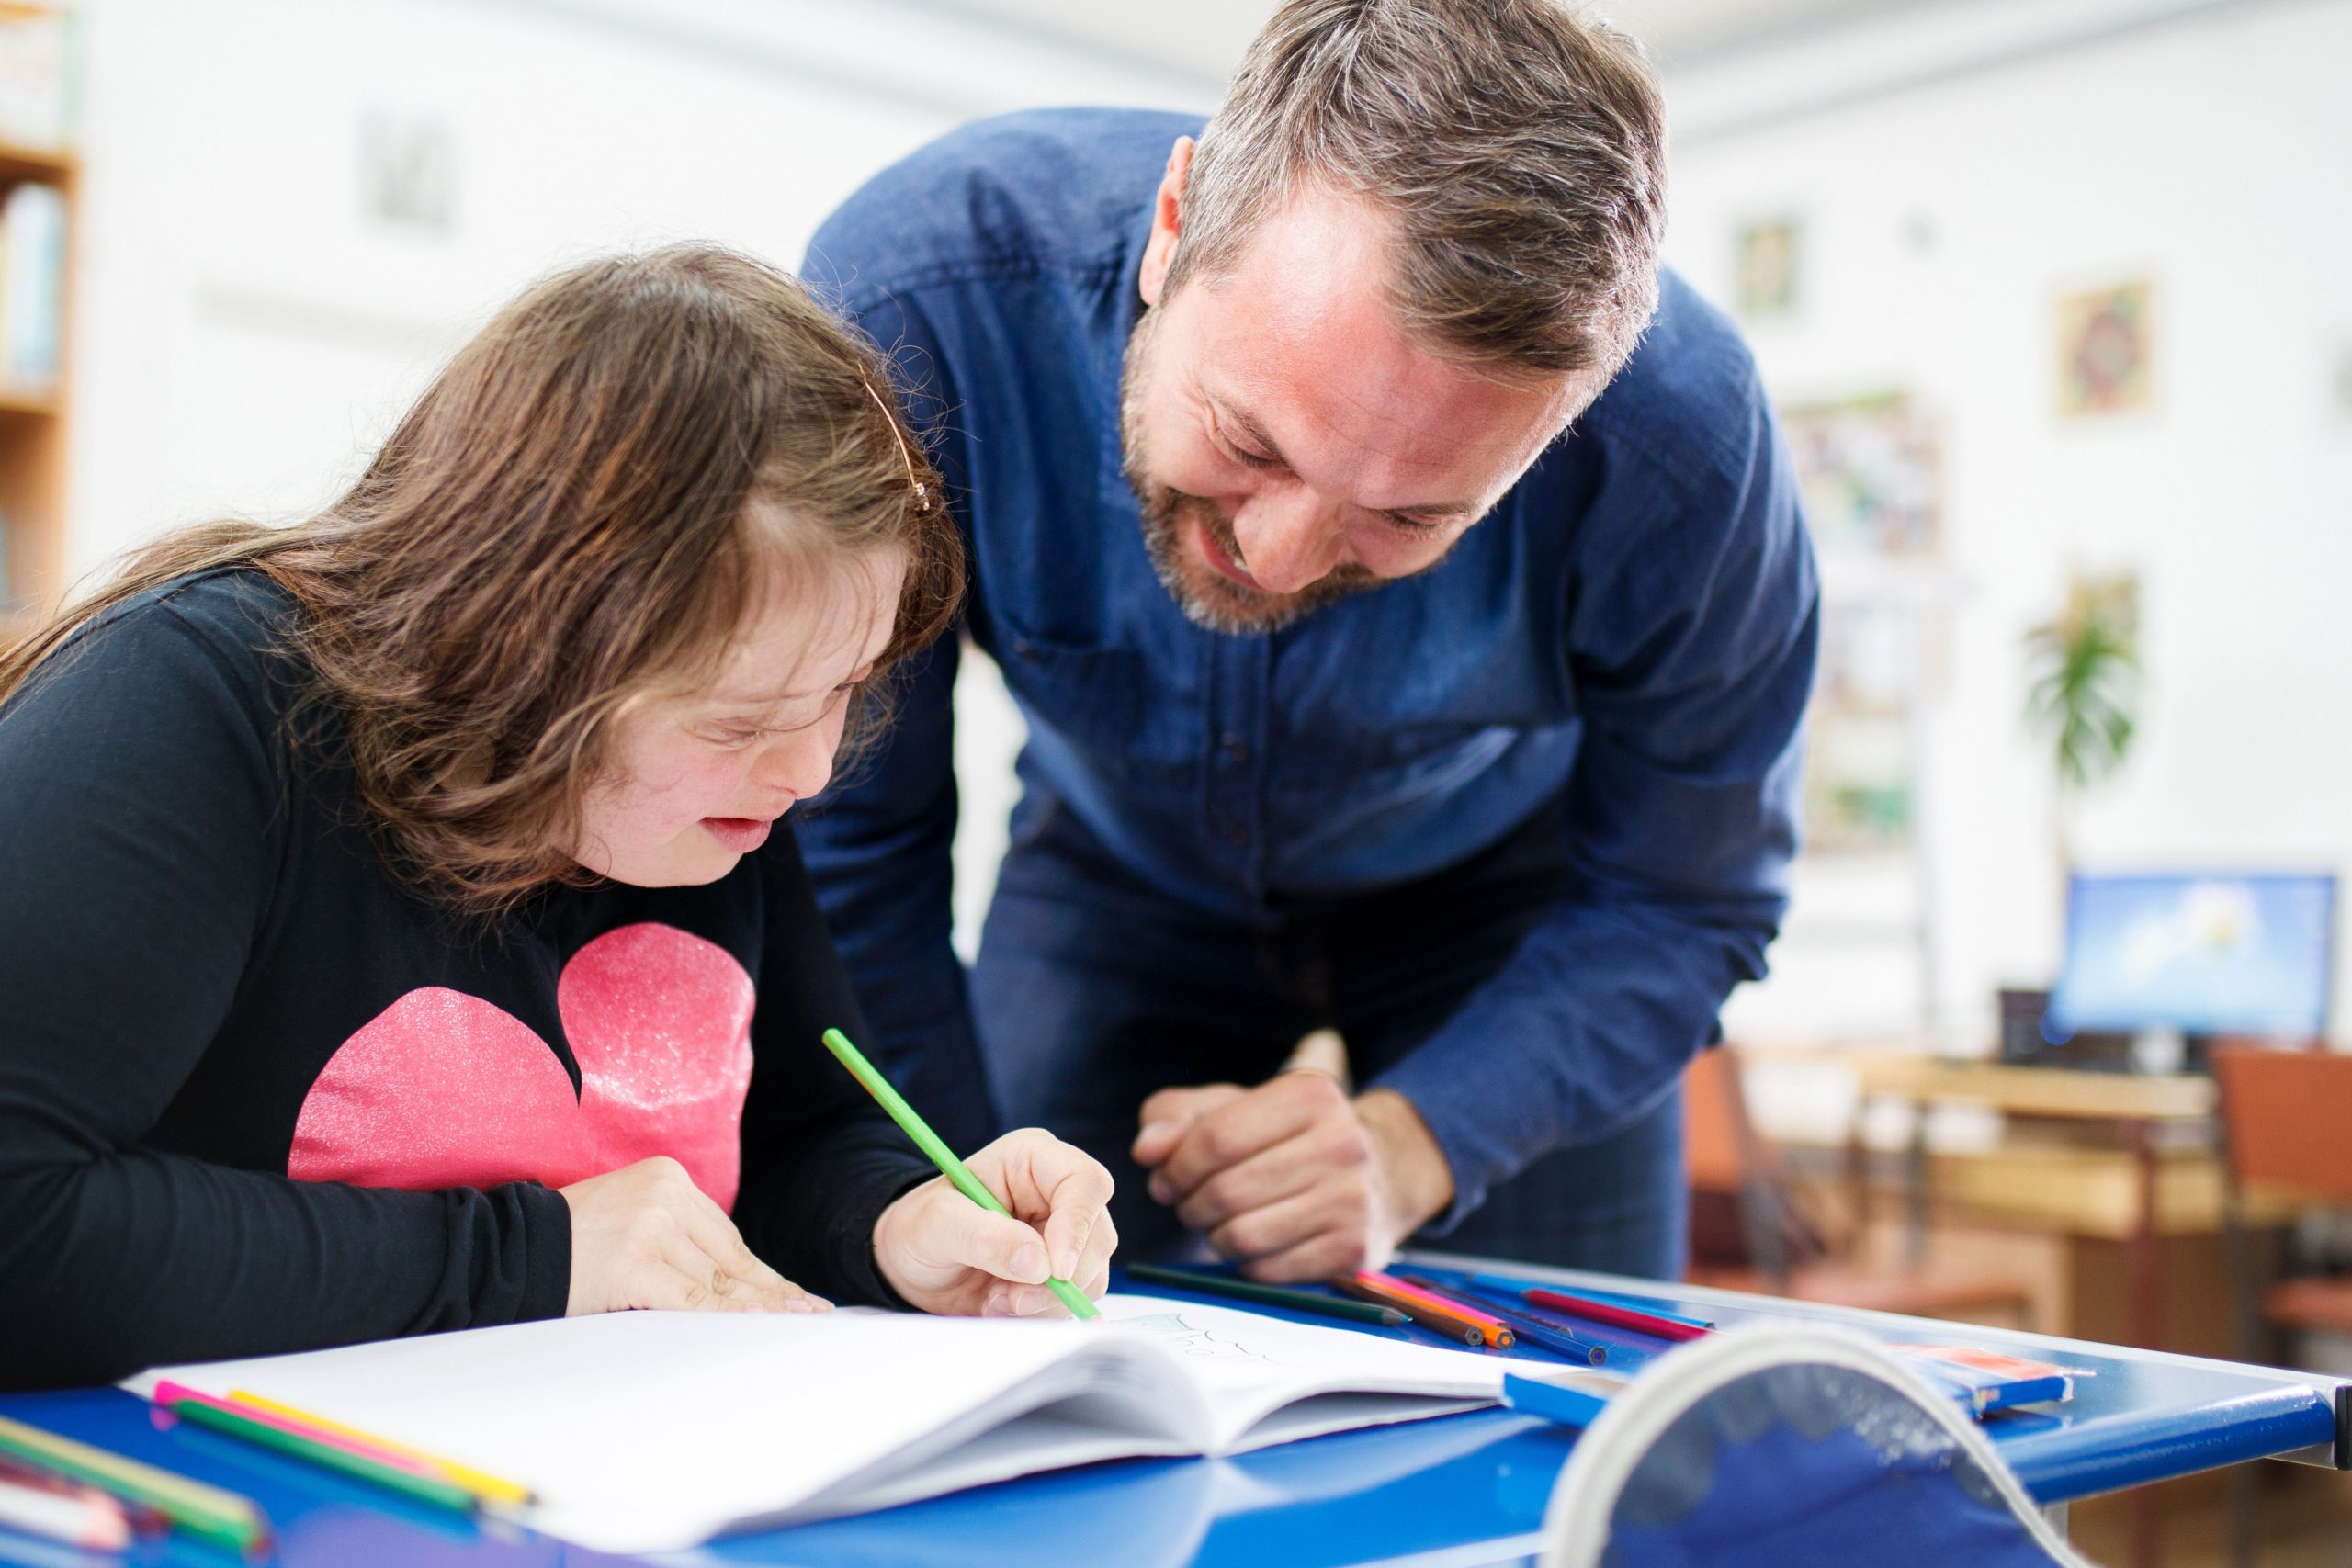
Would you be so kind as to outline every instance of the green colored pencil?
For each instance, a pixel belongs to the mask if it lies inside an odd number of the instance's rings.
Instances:
[[[986,1210],[1001,1215],[1008,1213],[1001,1201],[981,1183],[847,1038],[837,1029],[825,1030],[822,1042],[959,1191]],[[1076,1319],[1097,1319],[1101,1313],[1080,1290],[1063,1279],[1050,1276],[1046,1283]]]
[[[1304,1291],[1268,1285],[1230,1276],[1137,1262],[1125,1265],[1127,1274],[1139,1280],[1388,1327],[1400,1326],[1408,1321],[1405,1314],[1396,1308]]]
[[[269,1540],[269,1528],[259,1509],[249,1498],[14,1420],[0,1416],[0,1451],[46,1472],[68,1477],[162,1515],[175,1530],[243,1553],[253,1551]]]
[[[401,1494],[415,1501],[459,1512],[471,1512],[478,1500],[474,1493],[442,1480],[398,1469],[365,1456],[198,1400],[185,1398],[164,1406],[175,1416]]]

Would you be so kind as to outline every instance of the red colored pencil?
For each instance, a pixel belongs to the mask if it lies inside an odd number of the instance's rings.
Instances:
[[[1529,1288],[1520,1292],[1529,1302],[1568,1315],[1677,1341],[1695,1340],[1705,1337],[1712,1331],[1685,1322],[1545,1289]]]

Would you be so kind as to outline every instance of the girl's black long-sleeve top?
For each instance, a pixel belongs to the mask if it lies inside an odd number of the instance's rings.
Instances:
[[[659,1153],[677,1156],[768,1262],[811,1289],[846,1300],[889,1300],[870,1249],[881,1209],[931,1170],[820,1043],[824,1027],[858,1028],[858,1013],[788,831],[709,886],[549,887],[495,922],[465,919],[390,871],[356,793],[332,706],[308,699],[291,597],[256,572],[223,571],[184,579],[130,602],[78,635],[0,709],[0,1389],[113,1380],[152,1364],[276,1352],[561,1314],[571,1277],[570,1209],[555,1187]]]

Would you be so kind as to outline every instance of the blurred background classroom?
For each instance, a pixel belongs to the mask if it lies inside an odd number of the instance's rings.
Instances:
[[[1674,130],[1670,263],[1743,324],[1796,453],[1825,577],[1824,647],[1807,783],[1807,843],[1770,979],[1736,996],[1689,1095],[1698,1277],[1788,1292],[2352,1373],[2352,1237],[2333,1204],[2352,1196],[2352,1073],[2336,879],[2352,859],[2352,0],[1624,0],[1598,8],[1644,40],[1663,73]],[[141,537],[208,514],[297,515],[346,481],[442,355],[526,279],[587,253],[693,236],[795,262],[826,212],[874,171],[961,120],[1033,105],[1101,102],[1209,109],[1269,0],[1194,0],[1177,7],[1019,0],[93,0],[71,8],[0,2],[0,617],[24,616]],[[982,660],[969,660],[959,702],[958,938],[976,932],[1001,843],[1021,723]],[[2337,1476],[2273,1466],[2263,1495],[2266,1562],[2337,1562],[2352,1506]],[[2220,1491],[2185,1483],[2166,1515],[2165,1562],[2219,1561]],[[2075,1539],[2102,1556],[2099,1511],[2080,1508]]]

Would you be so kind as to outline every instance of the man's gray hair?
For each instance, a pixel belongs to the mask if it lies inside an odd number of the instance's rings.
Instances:
[[[1391,295],[1405,327],[1449,358],[1535,377],[1617,369],[1633,349],[1656,306],[1657,254],[1665,220],[1665,130],[1659,85],[1636,47],[1623,36],[1551,0],[1287,0],[1251,44],[1222,105],[1201,136],[1182,203],[1182,229],[1167,287],[1228,270],[1257,222],[1301,190],[1317,187],[1376,203],[1393,221]]]

